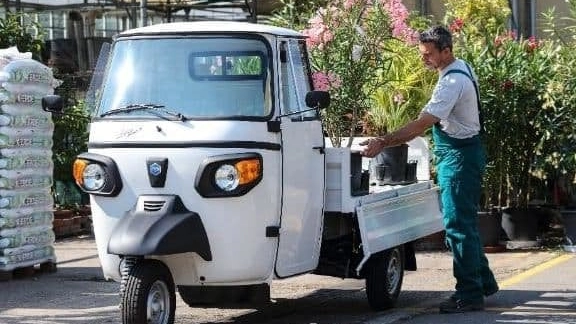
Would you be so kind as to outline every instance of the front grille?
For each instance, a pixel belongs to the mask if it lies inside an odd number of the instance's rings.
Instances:
[[[144,211],[150,212],[154,212],[158,211],[162,209],[166,203],[166,201],[144,201]]]

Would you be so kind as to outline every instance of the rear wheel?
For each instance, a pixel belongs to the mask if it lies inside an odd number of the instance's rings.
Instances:
[[[158,261],[150,260],[142,260],[135,263],[130,270],[126,278],[121,300],[121,304],[122,320],[123,324],[139,324],[143,323],[156,324],[171,324],[174,322],[175,306],[175,288],[173,280],[169,270],[164,264]]]
[[[388,309],[393,307],[400,292],[402,284],[404,271],[404,256],[402,247],[396,247],[373,255],[367,264],[366,275],[366,292],[369,304],[373,310],[378,311]]]

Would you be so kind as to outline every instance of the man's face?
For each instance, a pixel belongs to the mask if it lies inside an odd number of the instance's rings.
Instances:
[[[447,48],[442,50],[438,50],[434,43],[420,43],[419,48],[422,60],[426,67],[435,70],[439,69],[444,67],[444,63],[449,55],[451,51]]]

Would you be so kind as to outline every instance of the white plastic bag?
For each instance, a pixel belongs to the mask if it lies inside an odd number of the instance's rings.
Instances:
[[[45,225],[51,227],[54,218],[52,211],[38,211],[40,212],[27,213],[23,212],[22,214],[11,213],[13,214],[5,213],[0,218],[0,227],[5,229],[9,228],[28,227],[33,227]]]
[[[32,53],[30,52],[19,52],[19,51],[16,46],[15,46],[4,49],[0,49],[0,69],[2,69],[12,61],[14,60],[25,59],[31,59],[32,57]]]
[[[43,189],[39,190],[21,191],[0,189],[0,209],[9,209],[32,208],[34,207],[39,208],[47,208],[53,206],[54,202],[51,192],[48,190]]]
[[[0,127],[0,148],[28,148],[47,149],[51,149],[53,144],[52,135],[52,131],[47,130],[22,129],[7,127]]]
[[[44,172],[52,172],[53,162],[50,154],[40,154],[44,152],[30,152],[28,149],[27,152],[21,152],[24,153],[20,155],[4,156],[0,157],[0,175],[3,175],[3,170],[47,170]],[[32,154],[37,153],[39,154]]]
[[[36,93],[42,95],[50,95],[54,93],[54,89],[55,87],[50,84],[40,83],[23,83],[7,81],[2,83],[2,87],[7,91],[11,93],[17,93],[15,94],[24,93]]]
[[[36,105],[37,107],[41,107],[41,102],[42,98],[49,94],[53,94],[53,89],[49,87],[36,85],[26,87],[22,84],[14,84],[14,88],[25,89],[36,88],[42,92],[27,92],[9,91],[4,88],[0,89],[0,104],[11,104],[32,105]]]
[[[41,111],[36,114],[22,115],[18,115],[0,114],[0,126],[18,128],[38,130],[38,131],[43,130],[47,132],[53,132],[54,128],[54,124],[50,113]]]
[[[6,82],[17,83],[28,83],[43,84],[52,86],[54,81],[52,69],[37,61],[32,59],[23,59],[19,60],[14,60],[7,64],[3,69],[9,76]]]

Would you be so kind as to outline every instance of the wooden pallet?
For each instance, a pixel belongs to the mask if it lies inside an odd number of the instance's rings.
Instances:
[[[4,281],[8,281],[14,279],[20,279],[29,278],[34,276],[39,273],[53,273],[57,271],[57,266],[56,262],[52,261],[46,261],[38,264],[21,267],[16,268],[11,270],[0,270],[0,282]]]

